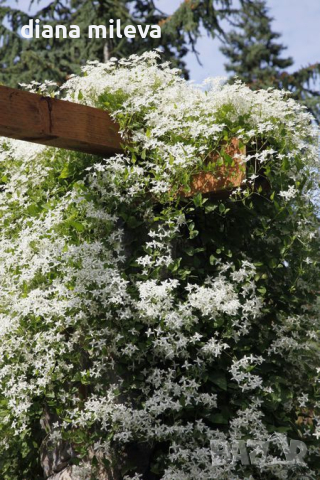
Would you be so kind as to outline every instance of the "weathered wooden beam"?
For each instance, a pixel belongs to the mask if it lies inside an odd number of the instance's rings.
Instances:
[[[88,153],[108,156],[122,151],[121,146],[121,138],[118,131],[119,127],[111,118],[107,112],[94,108],[66,101],[59,100],[3,86],[0,86],[0,136],[12,138],[36,143],[51,146]]]

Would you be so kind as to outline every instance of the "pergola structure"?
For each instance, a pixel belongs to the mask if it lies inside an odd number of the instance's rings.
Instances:
[[[0,136],[71,150],[108,157],[123,151],[121,144],[122,140],[119,131],[119,126],[114,122],[106,111],[88,106],[44,96],[0,85]],[[237,139],[233,139],[228,152],[234,159],[234,167],[228,170],[221,166],[217,176],[204,172],[194,176],[189,195],[199,192],[225,196],[226,191],[240,186],[245,175],[236,154],[245,153],[239,147]]]

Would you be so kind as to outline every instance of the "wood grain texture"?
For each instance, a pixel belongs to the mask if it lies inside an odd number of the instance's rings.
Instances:
[[[3,86],[0,86],[0,135],[11,138],[88,153],[109,156],[122,151],[120,134],[118,132],[118,126],[111,118],[107,112],[94,108],[66,101],[59,100]]]
[[[229,156],[233,158],[234,166],[227,166],[223,165],[218,167],[217,168],[214,174],[209,172],[203,172],[193,175],[189,191],[184,194],[186,197],[193,196],[199,193],[205,194],[216,193],[223,195],[229,193],[234,189],[241,186],[243,181],[246,177],[246,170],[238,155],[245,155],[246,151],[245,147],[240,148],[238,138],[233,138],[229,144],[225,146],[225,151]],[[213,162],[213,163],[219,159],[219,154],[209,156],[208,161]]]
[[[87,153],[101,155],[106,157],[123,151],[121,145],[122,141],[119,132],[119,126],[113,121],[108,113],[102,110],[66,101],[59,100],[3,86],[0,86],[0,136]],[[193,175],[189,192],[179,191],[186,197],[192,196],[200,192],[204,194],[212,193],[222,198],[236,187],[240,187],[245,177],[245,169],[236,155],[245,153],[245,149],[239,147],[239,140],[234,138],[225,149],[226,153],[234,158],[234,167],[219,166],[215,173],[205,172]],[[218,160],[219,155],[208,157],[208,162]]]

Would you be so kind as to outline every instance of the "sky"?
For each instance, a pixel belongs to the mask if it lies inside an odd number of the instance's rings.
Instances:
[[[281,42],[288,47],[285,53],[286,56],[292,56],[295,62],[292,70],[320,61],[320,0],[268,0],[267,3],[270,9],[270,15],[274,18],[273,29],[282,34]],[[191,79],[198,83],[202,82],[205,78],[215,76],[226,76],[224,65],[225,59],[219,50],[220,43],[218,39],[211,39],[204,33],[198,42],[197,49],[199,52],[202,66],[198,64],[197,60],[193,54],[188,54],[187,61]],[[182,0],[155,0],[156,5],[167,13],[171,13],[178,7]],[[29,5],[29,0],[19,0],[18,4],[20,8],[27,10]],[[7,0],[5,5],[16,6],[18,3],[14,0]],[[44,0],[41,2],[48,3],[48,1]],[[35,1],[34,11],[37,6]]]

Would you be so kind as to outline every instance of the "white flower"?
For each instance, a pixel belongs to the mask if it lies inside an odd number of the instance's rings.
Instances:
[[[293,198],[297,195],[298,191],[294,186],[289,186],[288,190],[279,192],[279,196],[283,198],[287,201],[291,200]]]

